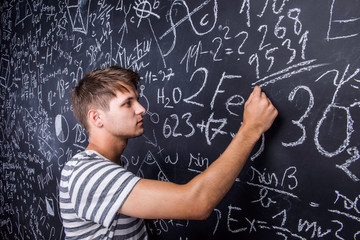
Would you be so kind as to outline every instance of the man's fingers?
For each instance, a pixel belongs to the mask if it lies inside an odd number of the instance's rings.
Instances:
[[[247,101],[249,104],[255,95],[260,96],[261,92],[261,88],[259,86],[255,86]]]
[[[254,95],[260,95],[261,93],[262,92],[260,87],[259,86],[255,86],[253,91]]]

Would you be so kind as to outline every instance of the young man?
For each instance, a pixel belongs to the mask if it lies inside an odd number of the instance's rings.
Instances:
[[[202,173],[198,175],[186,184],[182,185],[160,181],[141,179],[123,168],[120,162],[120,157],[126,146],[129,138],[139,136],[144,132],[143,117],[145,110],[138,101],[137,85],[140,77],[132,71],[118,67],[111,67],[94,71],[86,75],[73,90],[72,99],[74,115],[87,131],[89,136],[89,144],[85,151],[74,156],[64,167],[61,174],[60,191],[60,208],[67,239],[148,239],[143,219],[206,219],[232,186],[244,165],[252,149],[259,138],[272,124],[277,115],[277,111],[270,101],[259,87],[255,87],[244,107],[243,123],[233,140],[220,157]]]

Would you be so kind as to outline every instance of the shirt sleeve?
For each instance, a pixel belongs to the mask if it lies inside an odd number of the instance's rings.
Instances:
[[[70,180],[70,197],[75,211],[80,218],[100,224],[106,227],[110,226],[116,214],[140,178],[136,176],[119,165],[107,160],[105,161],[89,161],[84,164],[75,171],[74,172]]]

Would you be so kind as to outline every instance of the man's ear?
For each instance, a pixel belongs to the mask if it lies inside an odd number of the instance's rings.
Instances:
[[[95,109],[90,109],[88,112],[88,118],[91,124],[97,127],[102,127],[103,125],[102,118],[101,120],[101,115],[99,111]]]

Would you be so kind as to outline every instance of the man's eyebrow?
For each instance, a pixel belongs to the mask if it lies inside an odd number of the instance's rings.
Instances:
[[[120,102],[121,105],[127,102],[128,101],[132,100],[137,99],[137,98],[133,96],[129,96],[131,97],[128,97]]]
[[[134,97],[129,97],[125,98],[125,99],[121,101],[123,103],[128,101],[134,99]]]

